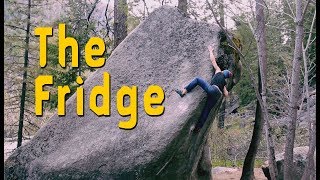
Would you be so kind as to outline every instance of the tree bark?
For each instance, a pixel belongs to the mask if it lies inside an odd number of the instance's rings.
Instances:
[[[298,104],[298,100],[301,94],[299,90],[300,74],[300,62],[302,59],[302,44],[304,29],[303,29],[302,6],[302,0],[296,0],[296,16],[295,21],[296,25],[295,44],[294,54],[292,66],[291,87],[289,97],[289,119],[292,121],[289,125],[287,134],[286,139],[285,151],[284,156],[284,179],[293,179],[295,175],[294,167],[293,162],[293,152],[295,135],[297,116]]]
[[[219,14],[220,18],[220,22],[223,27],[225,27],[224,11],[224,1],[222,0],[220,0],[219,4],[218,2]]]
[[[275,156],[275,152],[273,139],[271,133],[271,127],[267,118],[265,121],[265,127],[264,125],[266,140],[267,138],[268,159],[269,169],[271,180],[277,180],[279,178],[278,173],[277,165]]]
[[[22,145],[23,129],[23,125],[25,109],[26,94],[27,88],[27,83],[26,85],[27,77],[27,70],[29,61],[28,57],[29,53],[29,42],[30,34],[29,36],[30,30],[30,14],[31,4],[31,0],[28,0],[27,17],[27,24],[26,33],[25,44],[24,59],[23,78],[21,94],[20,101],[20,106],[19,121],[18,136],[17,143],[17,147],[19,147]]]
[[[266,79],[267,59],[267,55],[265,26],[264,7],[262,6],[263,2],[262,0],[256,0],[256,17],[257,27],[255,32],[254,32],[257,45],[259,60],[258,64],[259,70],[258,74],[259,78],[259,92],[261,93],[262,103],[265,108],[263,112],[259,102],[256,108],[256,120],[253,133],[252,140],[250,144],[248,152],[245,159],[242,175],[241,179],[254,179],[253,171],[254,169],[254,164],[255,158],[260,141],[263,125],[264,125],[266,140],[267,140],[268,158],[270,174],[272,180],[277,179],[278,175],[276,163],[275,158],[274,145],[272,137],[270,133],[270,127],[267,108],[266,97]]]
[[[128,9],[127,0],[115,0],[114,3],[114,49],[124,40],[127,35],[127,19]]]
[[[241,178],[241,180],[253,180],[254,178],[254,165],[255,159],[260,142],[263,128],[264,121],[263,120],[261,107],[259,102],[257,101],[255,116],[255,122],[252,137],[250,144],[249,149],[247,153],[244,161],[242,173]],[[258,71],[258,81],[259,91],[261,94],[261,80],[260,71]],[[258,62],[258,68],[260,66]]]
[[[268,161],[269,166],[270,176],[272,180],[276,180],[278,177],[277,164],[276,166],[275,154],[274,145],[271,133],[271,128],[269,122],[267,107],[266,98],[266,89],[267,85],[266,81],[267,77],[266,78],[267,72],[267,50],[266,45],[265,18],[264,13],[263,0],[256,0],[256,19],[257,25],[255,33],[255,39],[256,39],[259,58],[259,69],[261,77],[261,96],[263,105],[265,109],[263,113],[263,117],[265,134],[267,143]]]
[[[178,9],[180,9],[186,16],[187,14],[187,0],[178,0]]]
[[[224,128],[225,114],[226,102],[226,98],[222,103],[222,104],[219,110],[219,111],[218,128],[220,129]],[[221,27],[225,27],[224,15],[224,11],[223,0],[219,1],[221,2],[218,2],[219,12],[220,20],[220,24],[223,26]]]
[[[307,109],[307,115],[309,130],[309,150],[307,156],[307,164],[304,171],[302,178],[302,180],[310,180],[310,175],[313,179],[312,175],[313,176],[315,172],[314,163],[314,159],[313,157],[315,149],[316,141],[316,121],[311,119],[310,114],[310,105],[309,100],[310,102],[309,85],[308,80],[309,75],[308,71],[309,71],[307,64],[307,57],[306,53],[310,44],[311,34],[310,32],[309,35],[305,49],[303,44],[302,43],[303,52],[302,50],[303,55],[304,73],[304,80],[305,94],[307,101],[307,105],[306,103]],[[316,16],[316,12],[315,12],[311,26],[310,31],[312,31]]]
[[[310,180],[316,179],[315,176],[315,167],[314,156],[316,145],[316,120],[314,120],[309,130],[309,135],[310,137],[309,142],[309,150],[307,156],[307,163],[302,177],[301,180]]]

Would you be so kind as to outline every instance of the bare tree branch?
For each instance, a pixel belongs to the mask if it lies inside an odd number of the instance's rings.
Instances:
[[[287,5],[288,4],[291,14],[292,12],[292,17],[295,17],[295,14],[289,2],[287,1],[289,0],[286,0]]]
[[[144,4],[145,9],[146,8],[147,14],[149,17],[149,13],[148,8],[146,4],[146,2],[147,1],[143,0]]]
[[[28,31],[27,30],[21,27],[20,27],[13,25],[8,24],[4,24],[5,26],[15,29],[19,29],[24,31]]]
[[[90,18],[95,9],[97,4],[99,4],[97,3],[101,1],[100,0],[96,0],[94,3],[94,4],[91,10],[88,15],[87,20],[88,23],[90,20]]]
[[[310,2],[310,0],[308,0],[303,10],[302,16],[301,19],[304,19],[305,14],[307,10],[308,6]]]

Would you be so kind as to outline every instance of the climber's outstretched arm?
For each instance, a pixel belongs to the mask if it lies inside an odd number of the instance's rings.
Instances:
[[[213,49],[211,45],[209,45],[208,48],[210,54],[210,58],[214,68],[215,68],[215,73],[221,72],[221,70],[219,66],[217,65],[215,57],[213,53]]]
[[[226,88],[226,86],[224,86],[223,93],[225,97],[228,97],[229,93]]]

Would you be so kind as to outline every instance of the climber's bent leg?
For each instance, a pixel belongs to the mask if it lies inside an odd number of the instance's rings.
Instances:
[[[212,86],[207,82],[203,79],[199,77],[197,77],[191,81],[185,88],[187,91],[188,92],[193,91],[191,90],[197,86],[197,85],[201,86],[201,88],[205,91],[207,92],[205,93],[209,93],[210,89],[212,89]]]
[[[209,114],[211,110],[217,102],[218,101],[221,94],[217,87],[212,87],[214,88],[210,88],[206,102],[205,106],[202,111],[199,119],[195,127],[199,129],[202,128],[207,119]]]
[[[200,117],[200,118],[197,123],[196,126],[198,128],[202,128],[202,127],[204,124],[213,106],[210,106],[211,103],[208,102],[211,100],[207,99],[206,102],[205,106],[202,111]]]

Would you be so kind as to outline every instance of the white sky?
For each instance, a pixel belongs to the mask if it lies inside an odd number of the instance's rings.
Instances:
[[[230,18],[235,14],[237,14],[241,11],[250,11],[249,5],[250,0],[224,0],[224,4],[228,4],[228,5],[225,9],[225,19],[226,27],[228,28],[232,28],[235,26],[235,22]],[[127,0],[128,3],[132,3],[135,5],[133,9],[133,13],[136,14],[142,14],[142,13],[144,9],[144,4],[143,0]],[[149,13],[153,11],[155,9],[161,6],[161,4],[162,0],[145,0]],[[164,4],[168,5],[173,7],[178,5],[178,0],[164,0]],[[206,4],[206,0],[191,0],[197,4],[197,6],[202,6]],[[106,6],[106,5],[109,0],[101,0],[102,6]],[[110,4],[109,7],[113,8],[113,0],[110,0]],[[210,19],[212,20],[208,20],[209,23],[214,23],[214,19]],[[203,14],[204,13],[199,11],[200,16],[203,15]],[[207,14],[211,13],[209,10],[205,13]],[[213,0],[209,0],[210,3]],[[220,1],[221,3],[221,0],[217,0],[218,2]],[[190,2],[189,0],[188,3]]]
[[[224,0],[223,4],[228,4],[225,7],[225,22],[227,28],[232,28],[235,26],[235,22],[231,18],[234,14],[238,14],[245,11],[250,12],[249,4],[251,0]],[[64,14],[62,6],[67,0],[52,0],[53,3],[51,7],[47,7],[49,10],[44,14],[46,21],[51,21],[62,16]],[[99,19],[104,17],[104,12],[108,1],[110,1],[109,8],[109,17],[113,17],[113,11],[112,11],[114,4],[114,0],[101,0],[97,6],[94,12],[93,16]],[[144,4],[143,0],[127,0],[128,3],[133,5],[133,9],[132,13],[137,16],[142,16],[144,9]],[[162,0],[145,0],[146,4],[148,8],[148,12],[151,13],[155,9],[161,6]],[[178,0],[163,0],[165,5],[173,6],[173,7],[178,5]],[[206,5],[206,0],[192,0],[196,5],[194,6],[199,7]],[[200,16],[204,17],[204,15],[208,15],[212,12],[209,10],[204,11],[199,9],[197,12]],[[209,23],[215,23],[213,18],[208,20]],[[88,0],[87,1],[92,2],[95,0]],[[216,1],[220,2],[223,0],[214,0]],[[211,3],[213,0],[209,0]],[[189,5],[190,0],[188,0]],[[253,8],[254,11],[254,5]]]

